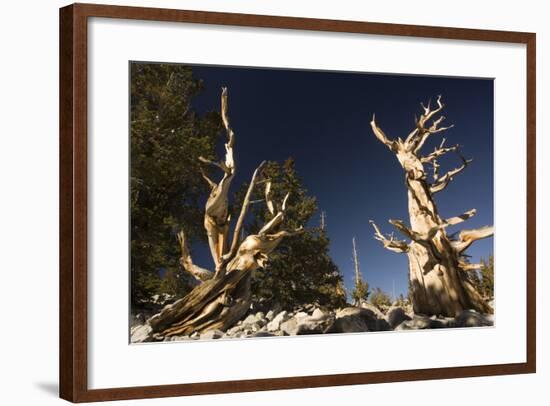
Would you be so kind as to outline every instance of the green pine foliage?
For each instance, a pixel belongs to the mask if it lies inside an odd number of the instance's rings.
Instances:
[[[489,299],[494,298],[494,258],[492,254],[487,261],[481,259],[482,266],[480,270],[472,274],[470,278],[476,289],[481,293],[484,298]]]
[[[346,298],[342,276],[329,255],[329,239],[324,230],[306,226],[317,212],[316,198],[307,195],[307,191],[296,172],[294,161],[290,157],[282,165],[276,162],[268,162],[264,171],[265,176],[271,180],[271,192],[274,202],[281,203],[286,193],[290,192],[284,224],[285,229],[295,229],[301,226],[306,227],[306,231],[300,235],[284,239],[276,250],[270,254],[267,266],[255,272],[252,284],[253,300],[258,304],[266,307],[277,306],[288,309],[301,305],[313,303],[331,308],[343,306]],[[272,217],[263,201],[265,192],[261,186],[255,189],[253,201],[258,201],[250,207],[250,220],[245,229],[248,234],[255,233]],[[239,205],[242,201],[247,185],[243,186],[233,199]],[[241,208],[234,206],[234,217]]]
[[[360,281],[356,281],[356,283],[351,295],[354,302],[354,303],[359,304],[363,302],[367,301],[370,294],[369,285],[367,281],[359,280]]]
[[[131,296],[133,305],[145,300],[158,293],[183,294],[190,290],[192,283],[178,268],[179,253],[175,235],[180,228],[184,228],[189,240],[205,239],[202,223],[204,214],[199,199],[207,194],[207,188],[199,173],[198,159],[199,155],[214,159],[214,146],[222,128],[219,113],[213,112],[200,117],[191,108],[191,100],[200,93],[203,86],[202,82],[193,77],[191,68],[179,65],[140,63],[131,63],[131,110],[130,114],[131,148],[130,200],[131,208],[131,267],[132,289]]]
[[[405,306],[409,303],[407,298],[401,293],[398,297],[396,301],[396,305],[400,307],[404,307]]]
[[[387,308],[387,307],[391,306],[392,302],[390,296],[380,288],[378,287],[373,290],[370,296],[370,302],[375,306],[381,309]]]

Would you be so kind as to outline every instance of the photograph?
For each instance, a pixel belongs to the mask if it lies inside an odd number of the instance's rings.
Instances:
[[[467,78],[176,64],[132,61],[129,65],[130,115],[130,343],[292,336],[310,334],[354,333],[494,326],[493,177],[493,80],[489,78]]]

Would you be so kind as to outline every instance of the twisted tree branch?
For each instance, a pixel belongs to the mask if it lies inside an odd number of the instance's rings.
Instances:
[[[197,280],[201,282],[212,278],[214,274],[210,271],[193,264],[187,243],[185,234],[182,229],[177,235],[177,239],[180,246],[181,254],[180,261],[179,261],[184,270],[188,272]]]
[[[472,243],[478,240],[486,238],[493,236],[494,232],[494,226],[485,226],[477,229],[466,230],[462,230],[458,235],[458,239],[451,242],[454,249],[459,253],[461,253],[465,250],[472,245]]]
[[[377,226],[374,221],[370,220],[369,221],[375,230],[375,234],[374,238],[382,243],[385,248],[391,251],[399,253],[405,253],[409,250],[409,246],[406,241],[402,240],[398,240],[394,239],[393,234],[391,235],[389,239],[382,234]]]

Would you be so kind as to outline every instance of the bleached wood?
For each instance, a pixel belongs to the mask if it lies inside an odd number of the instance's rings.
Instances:
[[[229,187],[235,173],[235,161],[233,153],[235,134],[230,124],[228,112],[228,93],[226,88],[222,88],[221,103],[221,116],[227,137],[224,160],[217,162],[200,157],[201,162],[222,170],[224,175],[218,184],[212,181],[202,169],[201,173],[212,190],[206,204],[204,223],[215,268],[215,273],[193,265],[183,230],[178,235],[181,253],[180,261],[182,268],[202,282],[187,295],[168,306],[148,320],[153,332],[146,340],[159,340],[167,337],[197,332],[201,333],[213,329],[226,330],[245,315],[250,306],[252,273],[265,265],[270,254],[283,239],[304,232],[302,227],[292,230],[279,229],[283,222],[289,196],[288,193],[278,207],[271,197],[271,181],[263,178],[264,161],[255,170],[242,203],[241,209],[235,225],[230,246],[228,240],[230,217],[228,210],[228,199]],[[265,182],[264,200],[272,217],[257,233],[244,237],[243,228],[254,188]]]
[[[436,107],[422,105],[423,113],[415,121],[415,129],[409,133],[404,142],[399,137],[395,140],[389,139],[372,117],[371,126],[375,136],[395,154],[398,161],[404,170],[408,197],[409,225],[400,220],[389,220],[411,242],[385,237],[375,223],[371,221],[375,231],[375,238],[383,243],[385,248],[395,252],[408,254],[409,263],[409,275],[413,305],[415,312],[424,314],[454,316],[465,309],[474,309],[481,312],[492,312],[492,308],[481,297],[464,272],[472,269],[477,264],[468,264],[462,260],[463,252],[476,240],[489,237],[493,231],[491,227],[459,232],[457,240],[452,240],[447,236],[446,228],[466,221],[476,213],[475,209],[470,210],[461,215],[445,219],[440,217],[433,195],[443,190],[471,163],[472,159],[466,159],[460,154],[458,145],[445,147],[445,138],[429,155],[421,156],[420,151],[430,136],[448,130],[454,126],[440,126],[445,117],[437,115],[445,108],[440,95],[436,101]],[[456,152],[462,161],[462,165],[440,176],[438,159],[450,152]],[[433,184],[428,182],[424,164],[430,164],[433,170]]]

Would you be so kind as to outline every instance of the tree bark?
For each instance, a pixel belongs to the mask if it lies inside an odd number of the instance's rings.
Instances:
[[[183,269],[194,277],[200,283],[188,295],[167,306],[159,313],[150,318],[147,322],[151,328],[151,332],[146,341],[161,340],[167,337],[200,333],[213,329],[226,330],[243,317],[251,306],[251,278],[254,271],[265,265],[269,255],[285,237],[301,233],[302,227],[291,231],[279,230],[284,220],[288,194],[280,205],[276,205],[271,198],[270,190],[271,186],[269,179],[262,179],[262,172],[265,162],[261,163],[253,174],[233,231],[231,244],[229,243],[230,221],[228,206],[228,196],[231,182],[235,172],[235,163],[233,155],[234,133],[229,123],[228,110],[227,88],[222,88],[221,109],[222,119],[227,135],[225,146],[225,159],[217,163],[201,157],[199,161],[223,170],[223,178],[217,183],[210,179],[205,171],[201,171],[203,177],[211,189],[206,205],[204,223],[215,271],[211,271],[195,265],[192,260],[184,231],[180,231],[177,236],[181,252],[180,263]],[[261,182],[265,183],[265,202],[272,217],[257,234],[242,238],[243,226],[253,190]]]
[[[436,109],[423,106],[424,112],[416,122],[416,127],[404,141],[400,138],[392,140],[377,126],[374,116],[370,124],[376,137],[394,153],[405,172],[405,182],[407,189],[410,228],[399,220],[390,220],[391,224],[410,241],[397,240],[392,236],[384,236],[374,222],[375,238],[381,241],[386,248],[395,252],[406,253],[408,257],[412,302],[415,313],[431,315],[455,316],[463,310],[470,309],[485,313],[492,313],[493,309],[486,303],[470,281],[468,274],[473,268],[465,259],[464,252],[475,240],[492,236],[493,228],[488,226],[478,230],[466,230],[459,233],[458,238],[453,240],[447,235],[446,227],[460,223],[475,215],[475,208],[459,216],[446,219],[440,217],[434,198],[435,193],[444,190],[456,176],[470,164],[471,160],[464,159],[460,154],[457,146],[445,147],[445,138],[434,151],[424,156],[420,155],[421,148],[430,136],[444,131],[452,127],[439,127],[444,117],[434,118],[444,107],[439,96]],[[440,177],[438,158],[450,152],[457,152],[463,164]],[[433,168],[432,183],[428,179],[424,164],[430,164]]]

